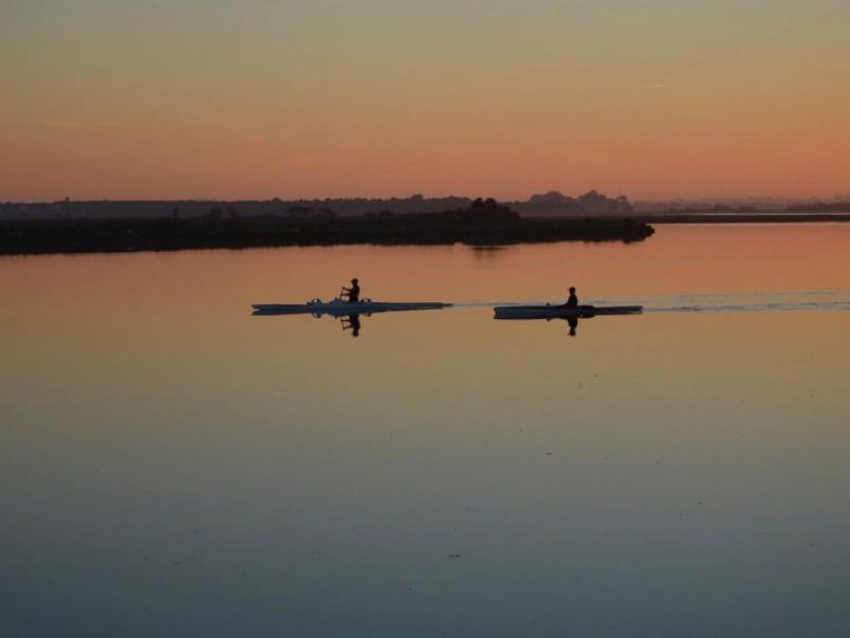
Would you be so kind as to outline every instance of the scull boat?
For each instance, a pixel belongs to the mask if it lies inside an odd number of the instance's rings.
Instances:
[[[564,318],[588,318],[603,315],[618,315],[641,314],[643,306],[618,306],[600,307],[589,305],[573,307],[546,304],[548,305],[522,306],[503,306],[495,308],[495,319],[541,319]]]
[[[309,314],[319,317],[326,315],[337,317],[359,314],[367,315],[384,312],[439,309],[452,306],[448,303],[436,302],[377,302],[367,299],[357,302],[350,302],[340,298],[336,298],[330,301],[324,302],[317,298],[304,304],[253,304],[254,315],[288,315]]]

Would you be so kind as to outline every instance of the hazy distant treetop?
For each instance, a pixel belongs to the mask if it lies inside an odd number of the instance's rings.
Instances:
[[[557,191],[550,191],[544,194],[536,194],[531,196],[528,202],[535,205],[550,206],[559,206],[575,200],[570,198]]]
[[[526,209],[530,213],[536,214],[553,213],[609,213],[624,212],[632,210],[631,205],[626,197],[621,195],[615,198],[610,198],[596,190],[591,190],[575,198],[563,194],[557,191],[550,191],[546,193],[532,195],[527,202],[512,202],[511,205],[521,211]]]

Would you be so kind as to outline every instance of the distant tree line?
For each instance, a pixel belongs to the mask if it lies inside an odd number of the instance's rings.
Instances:
[[[357,216],[382,213],[413,214],[453,211],[471,206],[474,200],[457,196],[430,198],[417,194],[407,198],[371,199],[367,198],[307,199],[287,200],[282,199],[229,201],[209,200],[173,200],[167,201],[115,200],[73,201],[67,198],[63,201],[39,203],[0,203],[0,219],[48,219],[81,218],[120,219],[168,218],[193,218],[200,217],[214,219],[267,216],[308,217]],[[632,209],[626,197],[609,198],[594,190],[574,198],[553,192],[533,196],[528,200],[505,203],[508,207],[525,216],[590,216],[627,213]]]
[[[194,218],[227,219],[268,216],[302,218],[344,217],[383,214],[419,214],[454,211],[473,205],[473,199],[457,196],[430,198],[417,194],[407,198],[372,199],[368,198],[307,199],[285,200],[281,199],[225,201],[219,200],[171,200],[167,201],[119,200],[73,201],[67,198],[61,201],[37,203],[0,203],[0,219],[67,219],[84,218],[105,219]],[[643,202],[632,204],[626,196],[609,197],[595,190],[573,197],[554,191],[533,195],[527,200],[504,202],[506,206],[525,217],[623,217],[663,211],[679,212],[752,213],[767,211],[809,212],[813,213],[850,212],[850,202],[794,202],[781,205],[772,199],[769,203],[731,203],[715,201]]]
[[[555,191],[532,195],[529,200],[520,202],[510,202],[509,205],[524,215],[531,216],[598,216],[621,215],[630,213],[633,209],[626,196],[620,196],[613,198],[607,197],[594,189],[584,194],[574,198]]]

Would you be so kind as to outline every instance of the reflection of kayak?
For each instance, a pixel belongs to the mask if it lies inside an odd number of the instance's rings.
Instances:
[[[535,306],[504,306],[495,308],[495,319],[537,319],[593,317],[603,315],[619,315],[638,314],[642,312],[642,306],[621,306],[599,307],[587,305],[574,307],[568,307],[561,305],[539,305]]]
[[[254,314],[259,315],[285,315],[308,314],[320,316],[325,314],[336,317],[358,314],[371,314],[383,312],[438,309],[447,307],[452,304],[436,302],[377,302],[367,299],[357,302],[350,302],[337,298],[331,301],[325,302],[318,299],[302,304],[253,304]]]

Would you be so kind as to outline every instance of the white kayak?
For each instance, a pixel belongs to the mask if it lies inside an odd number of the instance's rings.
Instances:
[[[378,302],[367,299],[357,302],[351,302],[338,298],[324,302],[318,298],[304,304],[253,304],[254,314],[259,315],[285,315],[310,314],[318,317],[326,314],[335,317],[359,314],[371,314],[383,312],[439,309],[451,306],[451,304],[439,302]]]
[[[587,305],[572,307],[561,305],[549,305],[519,306],[503,306],[495,308],[495,319],[541,319],[564,318],[586,318],[603,315],[618,315],[641,314],[643,306],[611,306],[607,307]]]

